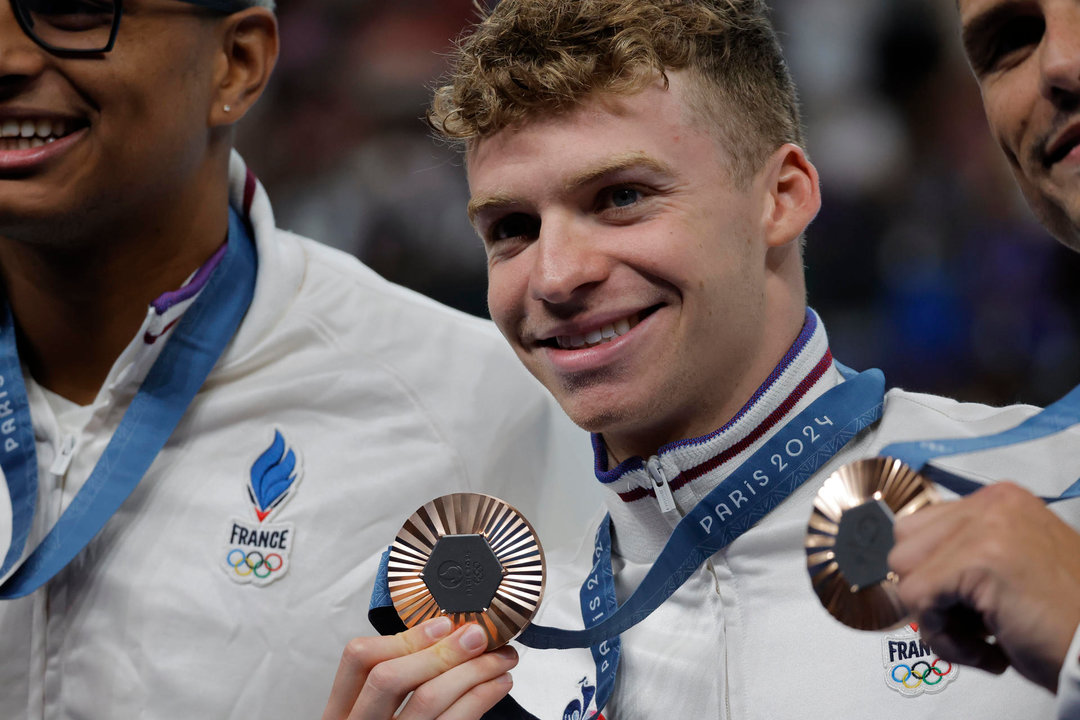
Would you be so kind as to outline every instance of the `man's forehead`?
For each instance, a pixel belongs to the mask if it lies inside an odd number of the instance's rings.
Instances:
[[[476,165],[504,164],[509,159],[520,160],[544,160],[545,164],[565,167],[567,160],[572,157],[580,162],[582,155],[596,154],[601,156],[606,154],[599,148],[612,139],[610,120],[614,118],[627,118],[625,102],[636,95],[593,94],[566,108],[536,112],[524,120],[516,122],[468,142],[465,154],[466,168],[470,178]],[[553,139],[572,138],[570,152],[557,158],[551,155],[550,144]],[[582,138],[596,137],[596,143],[581,143]]]
[[[700,81],[694,78],[688,71],[667,69],[664,75],[657,73],[647,81],[631,84],[626,88],[615,91],[594,89],[567,103],[549,107],[541,106],[530,108],[525,116],[497,129],[466,141],[465,156],[467,161],[476,155],[481,146],[496,144],[510,136],[518,135],[523,130],[546,126],[559,128],[596,126],[613,117],[642,116],[639,102],[641,98],[659,98],[658,93],[675,99],[684,120],[694,120],[692,96],[701,94]]]

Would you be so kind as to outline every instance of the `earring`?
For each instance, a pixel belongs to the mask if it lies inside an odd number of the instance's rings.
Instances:
[[[227,113],[231,112],[231,105],[227,104],[226,103],[223,107],[224,112]]]

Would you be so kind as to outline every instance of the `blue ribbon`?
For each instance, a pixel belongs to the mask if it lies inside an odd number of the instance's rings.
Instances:
[[[929,440],[894,443],[884,448],[879,454],[900,460],[933,481],[963,497],[983,487],[982,483],[968,479],[931,464],[931,460],[942,457],[991,449],[1039,439],[1065,430],[1080,421],[1080,385],[1036,414],[1012,428],[986,436],[937,440]],[[1080,496],[1080,479],[1058,496],[1040,498],[1048,504]]]
[[[574,631],[530,625],[517,640],[533,648],[590,647],[597,669],[597,708],[601,711],[612,693],[620,651],[619,634],[643,619],[679,588],[706,558],[726,546],[758,521],[839,450],[855,433],[880,418],[884,381],[879,371],[867,371],[851,379],[852,371],[838,364],[848,381],[830,390],[780,431],[682,519],[644,580],[622,607],[616,607],[611,559],[610,518],[606,518],[598,530],[594,552],[595,564],[580,592],[581,607],[586,630]],[[884,448],[879,455],[897,458],[961,496],[984,486],[930,464],[934,458],[989,449],[1034,440],[1062,431],[1080,422],[1080,385],[1064,397],[1013,428],[989,436],[895,443]],[[848,419],[822,446],[767,491],[754,495],[755,503],[740,506],[715,534],[710,530],[718,521],[717,504],[746,487],[754,468],[779,451],[801,427],[823,412]],[[1042,498],[1049,503],[1080,496],[1080,479],[1057,497]],[[374,614],[379,601],[389,606],[389,591],[385,587],[380,595],[378,586],[372,604]],[[515,704],[516,718],[528,715]]]
[[[606,516],[598,529],[594,551],[594,565],[580,592],[581,611],[586,628],[594,629],[618,611],[611,557],[611,527],[610,516]],[[602,710],[612,694],[621,653],[621,638],[616,637],[589,644],[596,671],[596,699],[598,711]],[[524,632],[529,633],[533,626],[528,626]]]
[[[99,532],[141,480],[185,412],[238,327],[253,297],[257,263],[255,250],[242,218],[230,207],[227,251],[194,303],[187,309],[132,401],[91,475],[51,530],[17,570],[0,587],[0,599],[18,598],[33,592],[66,566]],[[0,462],[7,480],[13,508],[13,538],[0,575],[7,571],[23,553],[34,513],[37,491],[37,469],[27,397],[20,370],[10,309],[0,333],[0,371],[4,377],[0,388],[12,397],[17,434],[11,434],[13,452],[0,454]]]
[[[610,519],[605,519],[598,531],[594,555],[596,562],[580,593],[586,630],[567,630],[530,624],[518,638],[518,642],[534,648],[590,647],[597,667],[597,709],[603,709],[613,689],[620,650],[619,635],[648,616],[686,581],[707,558],[735,540],[787,497],[863,429],[880,419],[885,379],[878,369],[857,374],[839,365],[847,380],[826,392],[782,428],[716,488],[705,497],[679,523],[641,584],[621,607],[616,605],[610,546]],[[388,588],[376,586],[368,619],[384,634],[400,631],[405,625],[390,618],[393,612]],[[787,461],[784,469],[763,481],[757,471],[768,467],[774,454]],[[382,557],[384,567],[388,559],[388,552]]]
[[[605,518],[598,531],[594,555],[597,563],[581,588],[581,604],[586,630],[573,631],[530,624],[517,641],[537,649],[552,648],[590,647],[596,668],[596,707],[602,711],[613,691],[621,650],[620,634],[647,617],[684,584],[703,562],[747,531],[802,484],[864,428],[880,419],[884,389],[884,376],[876,369],[855,375],[848,369],[837,365],[849,379],[829,390],[784,426],[681,519],[648,573],[624,604],[616,608],[610,544],[610,518]],[[773,458],[788,459],[786,471],[761,483],[759,469],[774,467]],[[818,438],[811,446],[810,437]]]
[[[645,618],[684,583],[706,559],[738,538],[797,488],[860,431],[880,418],[885,379],[879,370],[870,370],[832,388],[788,423],[680,520],[662,551],[637,589],[615,613],[593,627],[580,632],[530,625],[517,640],[535,648],[587,647],[620,634]],[[753,474],[755,470],[770,466],[770,458],[775,455],[789,459],[787,470],[763,487]],[[804,444],[807,455],[792,460],[784,447],[793,442],[809,443],[802,430],[812,427],[821,439],[813,445]],[[732,510],[732,495],[739,492],[743,500]],[[830,419],[830,426],[814,422],[822,417]],[[730,514],[716,511],[722,505]]]
[[[4,323],[0,330],[0,419],[0,449],[0,466],[3,470],[12,508],[12,532],[11,543],[0,567],[0,577],[4,577],[21,557],[33,522],[37,495],[37,463],[34,436],[27,395],[18,356],[15,350],[16,336],[15,326],[9,305],[5,303]]]

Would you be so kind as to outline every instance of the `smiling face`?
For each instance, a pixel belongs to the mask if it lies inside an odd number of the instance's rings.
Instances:
[[[89,58],[56,57],[36,45],[19,28],[8,3],[0,3],[0,136],[0,236],[55,243],[57,237],[98,227],[116,228],[168,205],[179,205],[183,195],[192,193],[193,180],[206,162],[210,137],[208,117],[215,90],[215,71],[221,68],[221,44],[213,16],[190,5],[166,0],[132,0],[126,2],[116,44],[111,53]]]
[[[470,213],[487,249],[489,272],[488,304],[493,318],[528,369],[553,393],[569,416],[585,429],[602,433],[614,459],[649,454],[665,443],[710,432],[728,420],[769,373],[800,329],[803,310],[801,263],[795,240],[813,213],[778,230],[774,182],[779,173],[773,161],[747,182],[736,184],[729,173],[729,160],[717,142],[686,109],[687,77],[671,72],[669,90],[658,82],[631,96],[593,95],[573,110],[505,129],[476,143],[469,151]]]
[[[986,112],[992,132],[1006,154],[1023,193],[1043,223],[1060,241],[1080,250],[1080,4],[1073,0],[959,0],[964,47],[981,89]]]

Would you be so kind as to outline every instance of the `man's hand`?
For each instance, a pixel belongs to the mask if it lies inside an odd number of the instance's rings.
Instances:
[[[1080,535],[1057,517],[1039,498],[1011,483],[1004,482],[985,487],[964,499],[931,506],[898,520],[894,529],[896,543],[889,556],[889,565],[899,576],[899,597],[918,622],[921,635],[943,659],[1001,673],[1011,664],[1025,677],[1055,692],[1059,673],[1080,618]]]
[[[508,671],[517,664],[518,656],[513,648],[506,646],[485,654],[487,638],[480,626],[470,624],[450,634],[451,621],[441,616],[394,636],[356,638],[345,647],[322,720],[386,720],[392,718],[411,720],[442,718],[446,720],[475,720],[507,694],[512,686]]]

